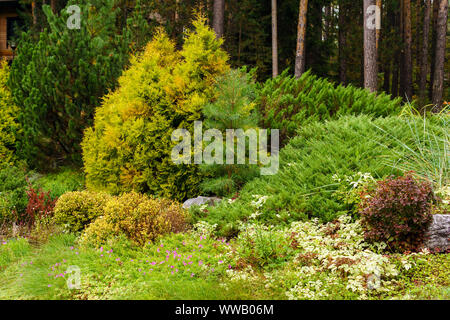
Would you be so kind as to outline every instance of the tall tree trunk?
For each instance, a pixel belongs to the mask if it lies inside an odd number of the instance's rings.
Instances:
[[[373,22],[372,18],[373,16],[373,12],[370,7],[375,6],[376,2],[375,0],[364,0],[364,65],[364,88],[365,88],[373,92],[377,91],[377,60],[376,37],[376,26]]]
[[[400,26],[399,26],[401,41],[400,58],[400,62],[399,71],[400,69],[399,78],[399,96],[404,97],[405,87],[405,71],[404,73],[405,65],[405,53],[404,46],[405,48],[404,24],[405,26],[404,19],[404,12],[405,14],[404,5],[404,0],[400,0]]]
[[[331,28],[332,24],[332,13],[333,7],[332,5],[328,5],[326,6],[325,7],[324,13],[325,19],[325,25],[323,37],[324,41],[326,41],[329,39],[330,35]]]
[[[437,26],[439,7],[439,0],[433,0],[433,12],[432,29],[432,33],[431,54],[431,74],[430,79],[429,96],[430,100],[432,100],[433,94],[433,85],[435,66],[436,57],[435,56],[436,50],[437,30]]]
[[[50,6],[52,10],[53,13],[56,13],[56,0],[50,0]]]
[[[402,15],[400,10],[399,14],[392,11],[393,19],[393,28],[394,32],[399,31],[400,35],[398,38],[399,41],[394,42],[395,49],[393,62],[393,66],[392,85],[391,93],[394,97],[398,97],[399,95],[401,85],[400,84],[400,74],[402,70],[402,54],[401,50],[402,46],[401,43],[403,38],[402,35]]]
[[[376,33],[376,45],[377,53],[378,55],[378,51],[381,35],[381,25],[379,29],[377,26]],[[376,4],[380,11],[380,15],[379,16],[381,20],[382,0],[376,0]],[[381,24],[381,21],[380,22]]]
[[[347,0],[339,0],[339,19],[338,23],[339,27],[339,41],[338,39],[339,45],[339,79],[341,84],[346,85],[347,83],[347,59],[345,51],[347,39],[347,31],[346,33],[347,27],[346,21],[347,9],[345,3],[343,3]]]
[[[299,9],[299,16],[297,34],[297,47],[296,52],[295,71],[295,75],[298,79],[305,71],[305,48],[306,36],[307,20],[308,0],[300,0]]]
[[[344,2],[347,0],[339,0],[339,19],[338,23],[339,27],[339,41],[338,39],[339,45],[339,79],[342,84],[345,85],[347,84],[347,59],[345,51],[346,46],[347,36],[346,29],[347,31],[346,16],[347,10]]]
[[[422,103],[424,102],[426,95],[426,89],[428,69],[428,47],[430,27],[431,7],[431,0],[425,0],[423,28],[422,45],[420,55],[420,60],[419,64],[420,68],[419,77],[419,96]]]
[[[175,13],[174,18],[176,26],[177,25],[179,21],[179,1],[181,0],[176,0],[175,3]]]
[[[278,47],[277,16],[277,0],[273,0],[271,1],[272,5],[272,66],[273,76],[274,78],[279,75],[278,74]]]
[[[383,91],[387,92],[386,93],[390,92],[391,87],[390,89],[391,71],[391,64],[392,63],[388,62],[384,65],[384,71],[383,69],[384,76]]]
[[[412,42],[411,19],[411,4],[410,0],[404,0],[404,41],[405,45],[404,50],[404,92],[402,93],[403,97],[412,100]]]
[[[305,42],[305,72],[306,70],[306,65],[309,68],[313,68],[322,64],[326,64],[326,62],[323,58],[319,51],[323,42],[322,33],[324,27],[323,24],[323,7],[319,1],[308,1],[307,18],[306,29],[308,33],[308,38],[311,40]]]
[[[401,68],[400,69],[401,61],[401,54],[399,50],[395,53],[394,62],[394,67],[392,81],[392,87],[391,92],[392,96],[397,97],[399,96],[399,84]]]
[[[439,6],[437,22],[436,39],[435,63],[434,68],[433,93],[432,100],[433,104],[438,106],[438,109],[440,109],[442,102],[443,95],[444,75],[444,66],[445,60],[446,40],[447,24],[448,12],[448,0],[439,0]]]
[[[396,52],[395,47],[391,44],[395,43],[389,35],[397,31],[397,21],[395,13],[387,3],[383,14],[386,22],[382,27],[386,30],[383,34],[382,40],[382,44],[383,48],[389,48],[390,50],[379,51],[379,55],[383,57],[378,60],[382,61],[383,65],[384,81],[383,87],[383,91],[387,93],[393,94],[391,84],[391,77],[395,71],[395,56]]]
[[[238,44],[238,65],[242,64],[241,63],[241,57],[242,39],[242,19],[240,19],[239,26]]]
[[[424,4],[424,2],[428,0],[416,0],[416,32],[415,36],[416,42],[415,46],[416,48],[415,53],[417,66],[421,65],[420,64],[421,58],[421,32],[423,28],[422,29],[421,23],[423,20],[422,16]]]
[[[223,37],[224,33],[224,18],[225,4],[225,0],[214,0],[213,9],[213,28],[218,38],[219,38]]]
[[[32,13],[32,17],[33,25],[36,25],[37,23],[36,5],[36,1],[32,1],[31,6]]]

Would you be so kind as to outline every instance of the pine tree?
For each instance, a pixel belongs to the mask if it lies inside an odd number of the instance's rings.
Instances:
[[[205,129],[217,129],[224,135],[216,138],[205,148],[213,148],[216,153],[219,149],[223,149],[223,158],[218,158],[219,154],[212,154],[215,160],[215,164],[203,164],[200,169],[210,177],[202,183],[201,187],[204,192],[209,192],[219,196],[229,195],[235,191],[252,177],[256,175],[257,164],[250,164],[246,159],[245,164],[228,164],[226,160],[226,152],[232,150],[236,156],[237,150],[237,141],[233,138],[233,145],[226,145],[226,129],[241,129],[245,131],[248,129],[256,129],[258,122],[258,116],[255,108],[256,104],[253,102],[256,97],[256,85],[254,80],[255,68],[248,74],[244,68],[232,70],[219,79],[216,88],[218,96],[215,102],[205,106],[203,112],[205,119],[204,123]],[[245,150],[249,150],[246,142]],[[248,158],[247,151],[246,152],[246,158]]]
[[[33,40],[31,32],[22,35],[12,67],[10,81],[11,90],[15,101],[20,109],[19,120],[24,129],[17,148],[32,167],[39,163],[45,165],[57,161],[73,161],[77,162],[81,160],[79,143],[82,137],[83,129],[91,125],[95,108],[106,93],[116,85],[116,80],[121,73],[127,59],[129,36],[125,30],[117,30],[116,26],[118,10],[114,9],[114,3],[106,0],[96,0],[91,6],[89,1],[73,1],[80,9],[80,29],[76,23],[70,24],[76,16],[64,9],[59,16],[54,14],[49,6],[42,6],[50,26],[40,33],[38,41]]]

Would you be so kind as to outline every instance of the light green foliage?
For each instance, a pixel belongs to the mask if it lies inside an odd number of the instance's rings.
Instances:
[[[14,150],[15,152],[16,136],[20,132],[20,127],[17,120],[18,110],[19,110],[13,101],[10,90],[7,86],[7,83],[10,71],[7,61],[0,61],[0,163],[12,164],[15,159]]]
[[[240,244],[237,248],[237,254],[241,260],[239,262],[256,267],[261,267],[270,270],[280,266],[287,261],[293,258],[294,249],[291,246],[290,235],[280,232],[273,226],[266,226],[259,224],[253,224],[252,223],[240,225],[240,232],[236,240]]]
[[[367,116],[352,117],[348,116],[324,123],[315,122],[300,129],[297,136],[280,152],[280,169],[277,175],[258,178],[245,185],[236,200],[222,201],[218,206],[207,209],[207,213],[197,215],[194,219],[205,219],[214,224],[218,224],[220,233],[228,235],[237,234],[237,221],[244,220],[255,214],[262,221],[280,224],[280,223],[316,217],[323,221],[332,221],[339,215],[349,209],[346,203],[332,196],[339,186],[333,179],[334,175],[349,176],[357,172],[370,173],[374,178],[378,179],[391,174],[400,175],[402,171],[393,168],[385,163],[386,158],[393,159],[402,159],[412,151],[403,148],[404,143],[414,150],[414,136],[412,136],[408,121],[395,117],[391,117],[372,120]],[[442,135],[443,128],[429,121],[429,128],[437,135]],[[265,200],[256,206],[255,197],[265,197]],[[409,120],[421,122],[421,119]]]
[[[54,221],[64,227],[65,231],[74,232],[79,232],[83,230],[98,217],[102,215],[105,206],[107,202],[111,197],[105,193],[98,193],[86,191],[77,191],[63,194],[56,203],[54,211]]]
[[[102,97],[116,85],[116,81],[128,59],[128,34],[126,30],[117,30],[118,11],[115,7],[115,1],[96,0],[92,1],[69,1],[67,5],[76,4],[81,10],[80,29],[71,29],[66,26],[71,14],[64,9],[60,15],[53,14],[49,6],[43,8],[49,27],[39,33],[39,39],[35,39],[31,30],[22,34],[11,71],[10,85],[14,100],[20,109],[19,121],[24,129],[18,147],[21,156],[31,165],[43,167],[51,167],[55,161],[80,161],[80,145],[83,129],[91,125],[95,108],[99,105]]]
[[[16,261],[21,259],[22,257],[27,255],[31,250],[31,246],[26,238],[19,238],[18,239],[4,240],[0,240],[0,271],[8,265]]]
[[[230,249],[229,244],[210,237],[199,238],[193,234],[171,234],[144,248],[134,246],[124,238],[120,238],[113,246],[104,246],[103,248],[79,247],[75,244],[75,237],[71,234],[56,236],[37,250],[31,252],[21,260],[7,265],[4,271],[0,270],[0,299],[10,298],[47,299],[87,299],[92,300],[105,299],[248,299],[267,296],[264,290],[255,293],[255,285],[245,284],[236,284],[226,291],[221,284],[225,272],[229,267],[230,259],[227,255]],[[68,275],[61,276],[71,264],[81,268],[81,290],[67,290]],[[167,250],[172,254],[166,262]],[[172,255],[177,251],[177,256]]]
[[[147,46],[143,53],[132,58],[131,66],[119,80],[119,88],[105,97],[102,105],[96,111],[94,126],[86,131],[82,145],[87,187],[98,190],[104,190],[114,193],[126,192],[133,190],[182,200],[197,194],[201,177],[195,165],[174,165],[171,160],[171,150],[176,143],[171,141],[171,133],[178,128],[184,128],[193,133],[193,122],[202,118],[201,107],[214,97],[213,85],[216,77],[228,70],[227,55],[220,47],[222,42],[216,39],[214,32],[205,25],[205,19],[199,18],[194,24],[194,29],[186,33],[185,42],[181,51],[176,51],[174,43],[161,30]]]
[[[99,246],[114,238],[124,235],[136,244],[142,246],[151,241],[153,241],[162,235],[171,232],[179,232],[186,229],[186,213],[180,204],[166,199],[153,199],[141,194],[134,192],[111,198],[104,206],[103,215],[95,221],[86,229],[81,238],[81,243]]]
[[[404,261],[400,257],[396,257],[394,261],[398,266],[401,271],[397,285],[392,290],[389,295],[402,299],[433,300],[448,300],[450,297],[450,271],[448,267],[450,263],[450,254],[411,254],[408,261]]]
[[[258,100],[262,119],[263,128],[280,129],[281,145],[287,144],[288,140],[293,137],[299,128],[309,123],[319,120],[323,121],[343,115],[351,115],[366,114],[377,117],[392,115],[400,112],[402,104],[399,98],[392,100],[390,96],[383,93],[377,94],[350,85],[346,87],[341,85],[337,86],[323,78],[319,78],[307,71],[298,79],[290,75],[286,69],[280,76],[266,81]]]
[[[338,221],[324,225],[316,221],[296,222],[284,228],[274,227],[268,232],[260,232],[260,244],[273,241],[284,245],[273,248],[279,257],[271,268],[251,263],[257,260],[249,250],[248,239],[244,236],[229,242],[209,236],[215,227],[204,222],[194,227],[194,232],[167,235],[144,247],[137,247],[124,237],[120,237],[112,244],[97,248],[77,245],[75,236],[71,234],[57,235],[38,248],[31,247],[25,240],[10,241],[0,249],[0,299],[195,299],[308,299],[448,299],[448,264],[449,254],[431,255],[424,252],[416,254],[386,256],[381,252],[383,245],[369,246],[364,241],[359,222],[351,222],[349,217],[342,216]],[[81,269],[81,288],[77,290],[67,290],[68,275],[63,273],[74,264]],[[242,226],[250,231],[259,228],[253,222]],[[292,253],[283,258],[287,249]],[[23,242],[23,248],[19,248],[19,241]]]
[[[7,165],[5,166],[0,166],[0,224],[5,222],[9,223],[16,222],[22,222],[23,214],[27,205],[28,199],[26,191],[27,191],[26,170],[22,168]]]
[[[228,146],[226,144],[226,129],[241,129],[245,132],[248,129],[256,129],[258,124],[258,117],[255,103],[254,102],[257,92],[254,76],[256,69],[247,74],[246,68],[237,70],[231,70],[222,77],[218,79],[216,87],[217,97],[214,102],[206,105],[203,109],[203,113],[205,117],[204,125],[206,129],[218,129],[222,134],[222,140],[216,141],[215,136],[212,141],[206,144],[212,147],[219,142],[223,151],[222,164],[205,164],[200,167],[208,178],[202,182],[201,189],[205,192],[209,192],[219,196],[228,195],[234,192],[238,189],[246,182],[256,175],[257,164],[249,165],[248,152],[247,152],[249,144],[246,137],[244,145],[246,149],[245,160],[245,164],[233,164],[226,164],[226,154]],[[238,146],[235,138],[232,147],[236,158]]]
[[[364,241],[360,221],[352,222],[350,216],[342,216],[334,223],[322,224],[316,220],[304,222],[294,222],[289,227],[281,228],[273,227],[271,231],[267,230],[260,235],[268,241],[274,238],[283,240],[278,240],[274,252],[284,258],[285,262],[273,271],[264,273],[264,285],[267,290],[276,290],[280,285],[287,299],[318,299],[367,298],[369,294],[383,291],[393,278],[399,274],[397,267],[380,251],[387,245],[380,243],[369,246]],[[246,279],[253,282],[257,281],[257,267],[248,264],[240,270],[232,270],[228,272],[231,281],[240,281],[240,279]],[[369,277],[377,275],[380,279],[379,286],[371,292],[367,287],[370,282]],[[252,222],[245,225],[245,229],[250,230],[256,239],[259,227]],[[240,238],[239,246],[245,246],[246,238]]]
[[[76,169],[68,168],[69,167],[61,169],[57,172],[47,174],[39,177],[35,183],[37,189],[42,188],[42,190],[46,192],[50,192],[51,197],[54,199],[58,198],[64,194],[68,192],[77,191],[81,191],[84,187],[84,175]]]
[[[333,197],[345,204],[347,206],[346,209],[355,217],[359,216],[359,206],[361,202],[361,193],[371,190],[376,187],[376,181],[370,173],[363,173],[359,172],[353,175],[339,177],[337,174],[332,177],[337,184],[336,192],[333,193]]]

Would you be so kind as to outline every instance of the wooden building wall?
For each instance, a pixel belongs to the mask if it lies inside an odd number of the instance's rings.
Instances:
[[[0,56],[8,59],[12,59],[12,51],[7,42],[7,18],[14,17],[18,16],[16,11],[17,7],[16,1],[0,1]]]

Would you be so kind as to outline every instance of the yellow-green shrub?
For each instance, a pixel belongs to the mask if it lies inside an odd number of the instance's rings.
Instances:
[[[9,89],[6,84],[8,80],[10,69],[6,61],[0,61],[0,163],[5,163],[12,164],[15,159],[14,154],[16,139],[16,135],[19,131],[20,126],[17,121],[17,117],[19,110],[17,106],[13,102],[10,90]]]
[[[105,216],[101,216],[92,223],[85,230],[81,236],[79,242],[83,245],[91,245],[98,246],[102,244],[106,244],[108,240],[113,239],[116,233],[114,226],[107,220]]]
[[[124,235],[138,245],[142,246],[147,243],[154,240],[159,236],[166,233],[184,231],[187,226],[187,213],[179,203],[165,199],[153,198],[134,192],[111,198],[104,208],[104,215],[100,217],[95,221],[86,229],[81,238],[81,243],[96,245],[100,245],[117,236]]]
[[[75,192],[70,192],[61,196],[56,203],[54,213],[54,218],[56,223],[63,225],[66,231],[75,232],[82,231],[88,225],[98,217],[102,215],[106,204],[111,198],[111,196],[105,193],[98,193],[86,191],[79,191]]]
[[[194,24],[194,31],[187,31],[185,42],[181,51],[176,51],[175,45],[163,31],[159,31],[143,53],[131,59],[131,66],[119,79],[119,88],[105,97],[102,105],[97,109],[93,127],[86,130],[82,145],[87,187],[96,190],[105,190],[114,194],[133,190],[181,200],[196,194],[201,180],[200,174],[196,165],[174,165],[171,160],[171,150],[178,142],[171,142],[171,133],[178,128],[185,128],[192,133],[194,121],[202,119],[201,110],[203,105],[214,97],[213,85],[216,77],[229,69],[227,62],[228,56],[221,48],[222,40],[217,40],[214,33],[205,23],[205,19],[199,18]]]

